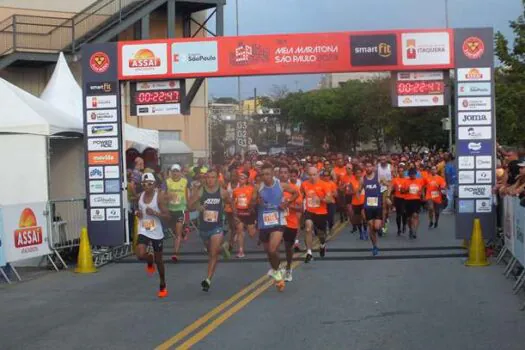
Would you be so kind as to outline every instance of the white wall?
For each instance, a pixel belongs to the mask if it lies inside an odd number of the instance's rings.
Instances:
[[[97,0],[28,0],[0,0],[0,6],[16,8],[31,9],[51,11],[68,12],[78,12],[90,5]]]

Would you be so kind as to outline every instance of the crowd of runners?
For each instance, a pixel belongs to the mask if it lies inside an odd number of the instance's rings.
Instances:
[[[245,243],[247,238],[256,240],[266,252],[271,269],[268,273],[275,281],[276,287],[282,292],[286,282],[292,281],[292,263],[295,252],[304,251],[304,263],[310,263],[313,259],[314,236],[319,240],[319,258],[325,257],[327,240],[337,219],[343,224],[350,225],[352,233],[359,234],[359,239],[371,242],[371,254],[375,256],[379,253],[378,237],[387,234],[390,215],[394,213],[398,237],[407,234],[409,239],[418,239],[420,210],[425,207],[429,216],[429,229],[438,227],[441,210],[451,213],[453,186],[456,180],[452,157],[446,153],[406,153],[392,155],[350,157],[345,154],[259,156],[249,160],[237,156],[223,165],[207,167],[202,163],[193,168],[174,164],[166,173],[145,169],[142,158],[135,159],[135,169],[129,172],[131,211],[139,219],[136,257],[146,262],[147,273],[154,274],[156,265],[160,279],[159,298],[167,295],[163,258],[163,243],[166,232],[172,232],[175,238],[173,261],[177,263],[182,243],[186,235],[190,212],[196,213],[198,230],[208,255],[208,271],[201,283],[202,291],[209,291],[220,254],[227,258],[234,254],[239,260],[245,257]],[[279,248],[283,242],[286,253],[286,264],[282,270]]]

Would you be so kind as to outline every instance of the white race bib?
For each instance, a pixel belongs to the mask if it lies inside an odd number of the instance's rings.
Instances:
[[[263,213],[263,218],[264,226],[271,226],[278,225],[279,223],[279,217],[278,212],[269,212],[267,213]]]
[[[438,191],[432,191],[431,193],[431,197],[434,198],[438,198],[440,196],[440,192]]]
[[[210,210],[205,210],[203,213],[203,218],[204,222],[213,223],[218,222],[218,217],[219,213],[218,211]]]
[[[145,230],[148,231],[154,231],[156,226],[155,224],[155,220],[151,219],[143,219],[142,221],[142,225]]]
[[[248,207],[248,200],[245,195],[243,195],[239,197],[237,203],[239,208],[242,209],[247,209]]]
[[[417,185],[410,185],[409,188],[409,193],[413,195],[414,195],[418,194],[419,190],[419,186]]]
[[[368,197],[367,200],[367,206],[372,207],[377,207],[378,205],[378,197]]]
[[[309,208],[319,208],[320,206],[320,199],[317,197],[308,197],[307,200],[307,204]]]

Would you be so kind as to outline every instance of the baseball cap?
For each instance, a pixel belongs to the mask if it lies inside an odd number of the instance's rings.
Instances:
[[[519,162],[518,165],[520,167],[525,167],[525,158],[520,158],[518,162]]]
[[[257,166],[263,166],[263,162],[262,161],[258,161],[254,164]]]
[[[173,164],[170,169],[170,170],[175,171],[181,171],[181,168],[179,164]]]
[[[156,180],[153,174],[151,173],[144,173],[142,176],[142,182],[156,182]]]

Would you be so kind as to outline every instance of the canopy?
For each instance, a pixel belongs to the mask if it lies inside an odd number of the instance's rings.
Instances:
[[[44,135],[48,136],[64,132],[68,132],[83,133],[83,127],[81,122],[72,118],[67,114],[48,103],[38,98],[10,83],[3,79],[0,79],[0,95],[3,101],[0,117],[0,133],[15,133]]]
[[[160,153],[163,154],[190,154],[193,152],[192,151],[184,142],[176,140],[164,140],[161,142],[160,149]]]
[[[127,148],[135,148],[141,152],[145,149],[150,147],[159,150],[159,133],[157,130],[145,129],[138,128],[126,123],[124,126],[124,133],[127,143]]]
[[[53,73],[49,81],[41,95],[41,99],[47,102],[66,113],[74,117],[83,124],[83,113],[82,90],[73,75],[62,52],[61,51]]]

